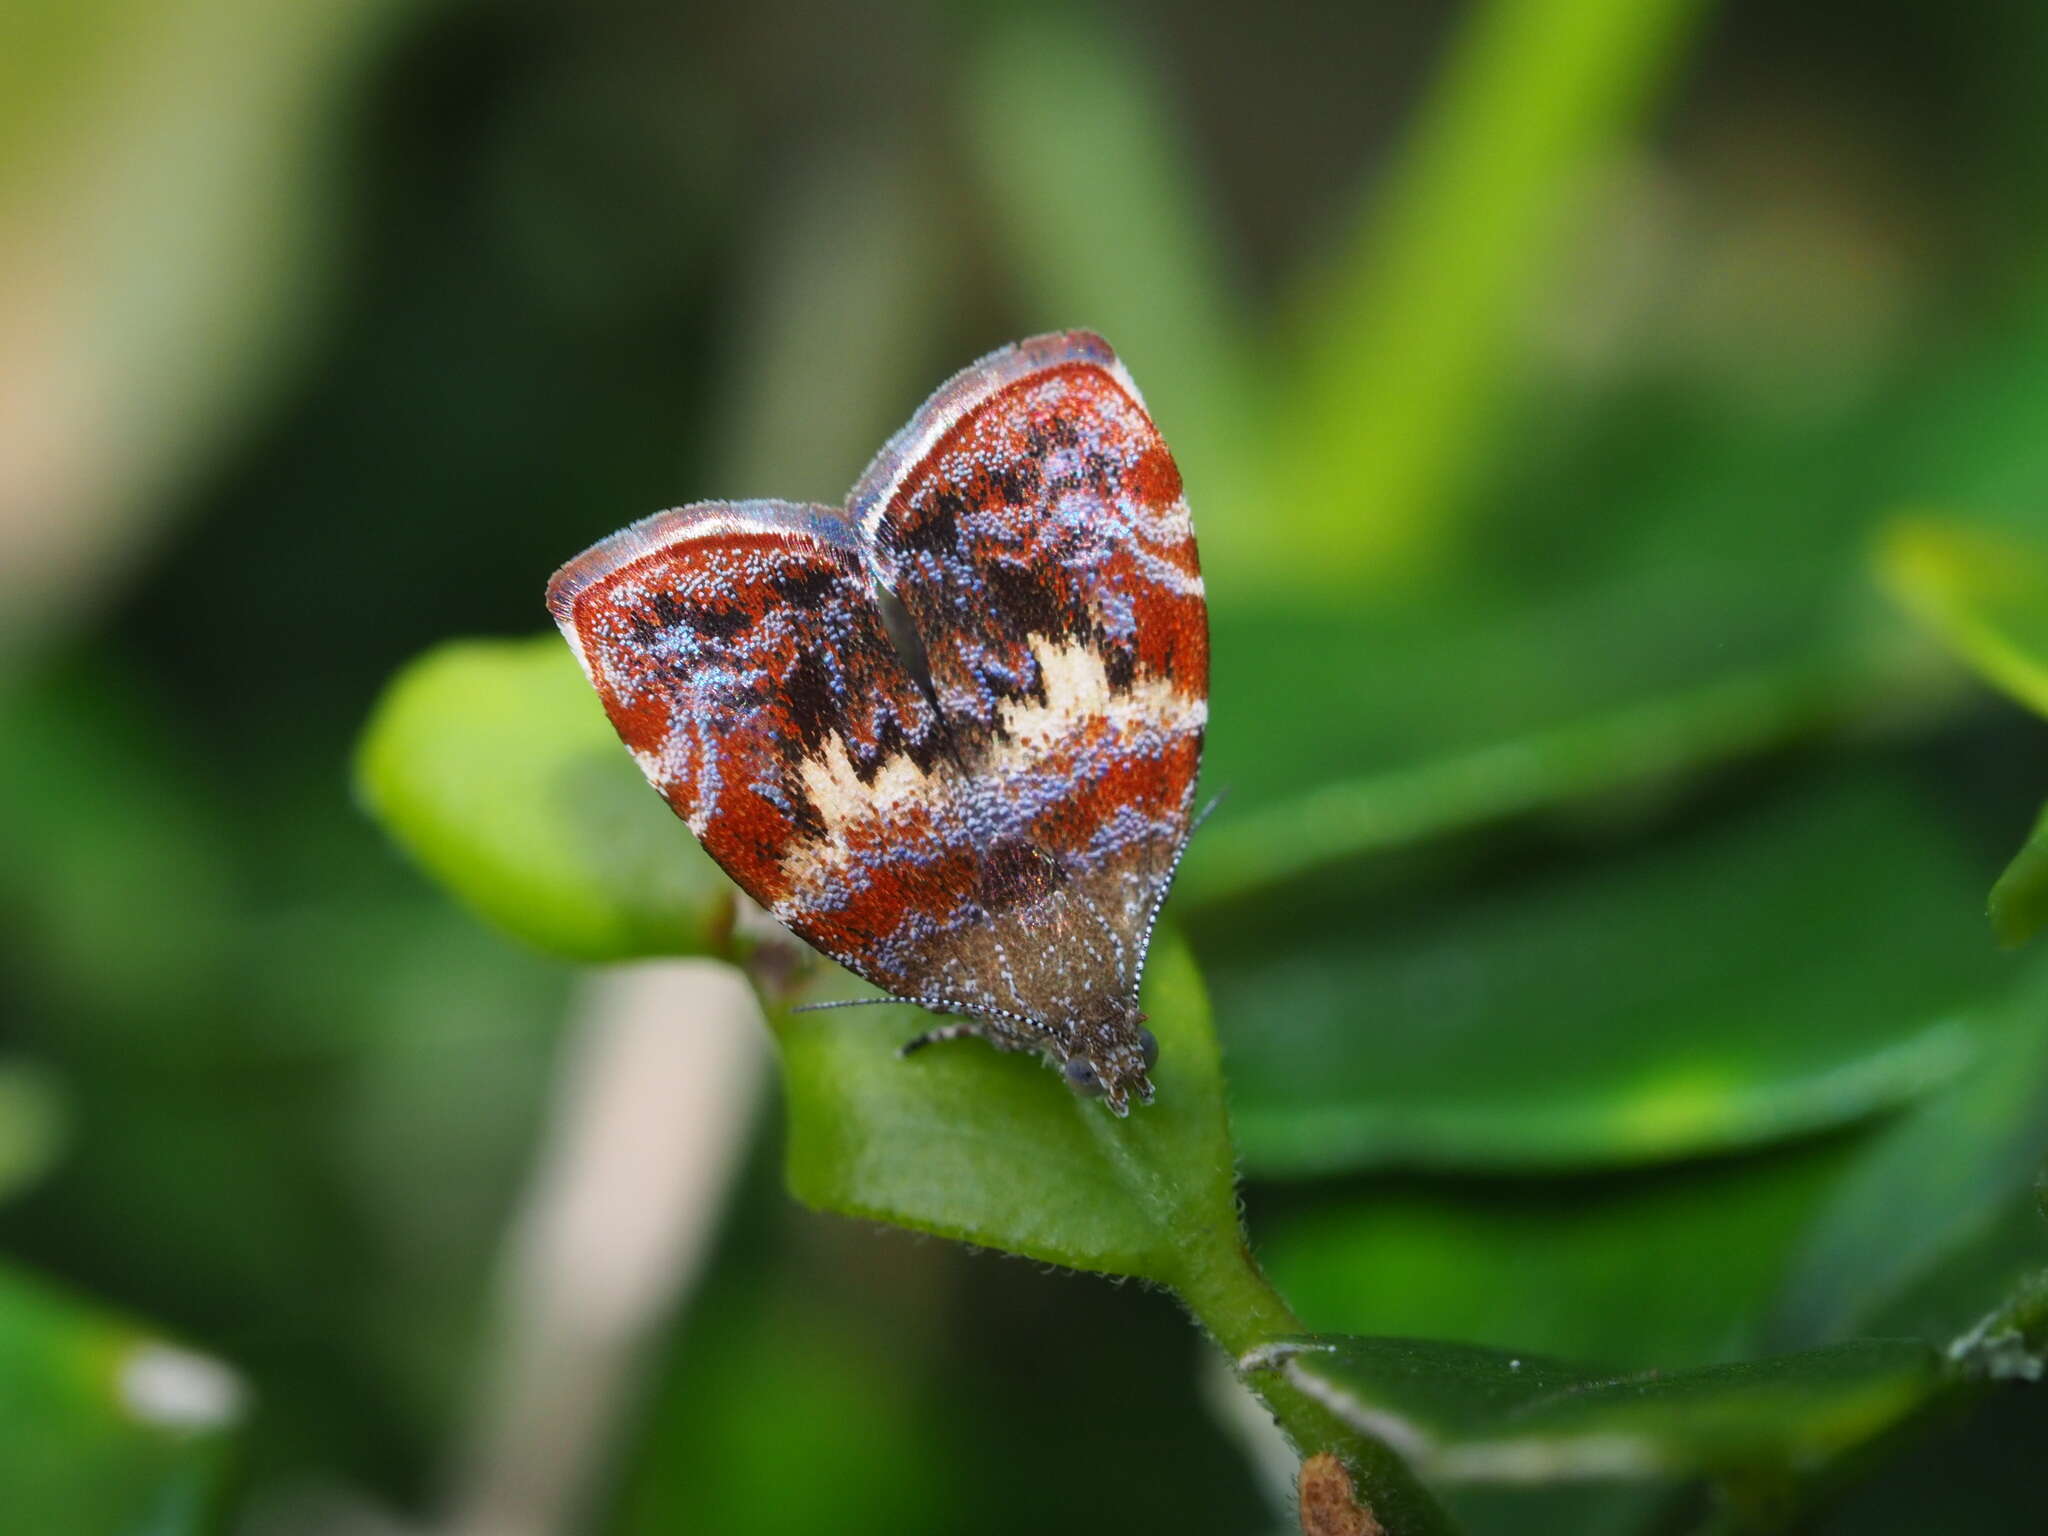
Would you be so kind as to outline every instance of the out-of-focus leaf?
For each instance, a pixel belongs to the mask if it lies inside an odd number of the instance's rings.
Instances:
[[[235,1432],[242,1418],[245,1391],[234,1373],[212,1360],[82,1304],[20,1273],[0,1269],[0,1479],[9,1529],[81,1536],[190,1536],[218,1530]]]
[[[1751,1143],[1840,1123],[1919,1094],[1963,1065],[1973,1046],[1964,1008],[1996,990],[2009,966],[1984,943],[1972,915],[1979,880],[1969,848],[1909,786],[1876,769],[1842,770],[1719,815],[1657,844],[1476,892],[1461,889],[1417,900],[1404,912],[1350,910],[1326,891],[1290,904],[1276,899],[1213,933],[1198,928],[1231,1061],[1232,1118],[1248,1163],[1260,1170],[1294,1172],[1389,1164],[1529,1168],[1640,1161]]]
[[[2008,533],[1948,519],[1921,517],[1896,521],[1883,533],[1878,550],[1879,569],[1891,593],[1948,647],[1990,681],[2036,711],[2048,715],[2048,549]]]
[[[531,945],[580,961],[710,952],[724,943],[732,918],[733,889],[685,827],[650,790],[613,733],[594,692],[557,636],[527,640],[452,642],[416,660],[388,686],[364,732],[356,764],[359,793],[387,830],[429,872],[479,914]]]
[[[66,1133],[65,1104],[52,1075],[22,1063],[0,1061],[0,1202],[10,1198],[39,1180],[61,1152]]]
[[[1967,509],[1970,522],[2037,542],[2048,535],[2048,441],[2040,431],[2040,404],[2048,384],[2048,289],[2038,274],[2010,300],[1984,315],[1965,346],[1945,349],[1908,374],[1903,406],[1886,430],[1887,446],[1874,465],[1879,477],[1870,488],[1882,505]]]
[[[1264,1213],[1259,1222],[1261,1260],[1301,1317],[1317,1331],[1450,1339],[1604,1362],[1630,1369],[1711,1364],[1759,1352],[1762,1325],[1795,1244],[1856,1146],[1818,1142],[1763,1156],[1548,1184],[1514,1181],[1320,1187],[1312,1208]]]
[[[937,1046],[902,1060],[893,1049],[925,1026],[922,1015],[891,1009],[834,1010],[777,1018],[789,1107],[788,1179],[797,1196],[812,1206],[952,1237],[1079,1269],[1179,1283],[1187,1260],[1238,1240],[1234,1174],[1217,1053],[1201,982],[1184,942],[1163,933],[1147,971],[1144,1002],[1160,1045],[1155,1102],[1118,1121],[1097,1101],[1078,1096],[1033,1056],[1000,1054],[977,1042]]]
[[[1595,797],[1653,795],[1679,777],[1823,728],[1853,709],[1865,693],[1842,668],[1802,667],[1775,672],[1732,677],[1549,729],[1541,729],[1445,758],[1334,783],[1241,817],[1226,817],[1194,843],[1175,890],[1180,910],[1209,901],[1237,899],[1304,873],[1364,855],[1384,853],[1527,813],[1590,805]]]
[[[1804,530],[1805,549],[1772,547],[1767,569],[1753,576],[1746,549],[1766,545],[1768,530],[1711,518],[1704,508],[1667,512],[1656,531],[1630,531],[1644,547],[1585,552],[1586,568],[1530,574],[1490,589],[1481,584],[1403,613],[1366,606],[1338,616],[1305,605],[1262,613],[1217,604],[1212,610],[1212,717],[1204,775],[1230,792],[1235,816],[1326,786],[1486,754],[1512,754],[1529,742],[1663,709],[1682,719],[1702,700],[1710,713],[1749,688],[1784,691],[1776,724],[1788,736],[1884,708],[1898,714],[1953,681],[1925,666],[1923,657],[1845,641],[1846,562],[1857,543],[1853,529],[1825,539]],[[1706,490],[1761,502],[1768,513],[1797,516],[1802,484],[1759,486],[1730,475]],[[1719,749],[1711,732],[1698,745],[1707,757]]]
[[[1488,500],[1457,576],[1433,587],[1428,605],[1351,605],[1339,616],[1298,601],[1259,612],[1215,600],[1211,728],[1205,774],[1231,796],[1217,828],[1332,784],[1363,784],[1436,765],[1513,758],[1521,744],[1740,687],[1741,680],[1811,675],[1815,716],[1785,715],[1788,737],[1848,719],[1896,726],[1938,716],[1959,697],[1953,668],[1931,666],[1925,645],[1902,646],[1895,628],[1869,625],[1860,566],[1875,508],[1895,504],[1901,484],[1931,496],[1966,486],[1970,504],[2017,538],[2042,537],[2048,466],[2037,427],[2048,314],[2004,309],[1959,359],[1916,373],[1883,408],[1857,412],[1818,430],[1730,432],[1724,411],[1679,396],[1582,415],[1587,427],[1540,417],[1518,428],[1514,494]],[[1295,506],[1270,496],[1293,544]],[[1199,524],[1201,485],[1189,482]]]
[[[2044,808],[2028,839],[1993,886],[1989,901],[1989,910],[1994,930],[2002,942],[2011,945],[2023,944],[2048,926],[2048,808]]]
[[[1476,446],[1523,333],[1523,317],[1588,173],[1619,153],[1687,36],[1698,5],[1692,0],[1498,0],[1473,12],[1387,189],[1379,190],[1359,242],[1299,309],[1299,329],[1308,340],[1293,374],[1275,504],[1289,511],[1288,544],[1315,552],[1289,573],[1330,595],[1353,600],[1361,577],[1390,578],[1438,555],[1462,482],[1483,458]]]
[[[2048,1148],[2048,965],[2035,964],[2001,1003],[1986,1010],[1982,1054],[1957,1080],[1875,1133],[1814,1221],[1788,1275],[1775,1333],[1788,1346],[1831,1341],[1871,1329],[1882,1315],[1887,1327],[1901,1324],[1895,1307],[1910,1294],[1912,1326],[1932,1337],[1960,1332],[1996,1305],[2020,1278],[2048,1263],[2048,1232],[2027,1208],[2027,1193]]]
[[[2048,1235],[2031,1200],[2023,1192],[2011,1194],[1980,1223],[1974,1233],[1947,1246],[1900,1291],[1869,1310],[1858,1332],[1875,1336],[1914,1336],[1950,1341],[1951,1350],[1974,1335],[1983,1336],[1987,1319],[1995,1318],[2038,1289],[2041,1277],[2048,1274]],[[2042,1339],[2036,1329],[2031,1347],[2038,1353]]]
[[[1576,1479],[1643,1479],[1691,1473],[1735,1474],[1786,1473],[1804,1470],[1891,1427],[1923,1402],[1942,1382],[1937,1355],[1921,1340],[1867,1340],[1776,1358],[1684,1370],[1618,1375],[1542,1357],[1464,1345],[1398,1339],[1324,1337],[1291,1342],[1262,1353],[1259,1363],[1282,1374],[1347,1420],[1380,1433],[1401,1449],[1426,1477],[1449,1481],[1541,1482]]]

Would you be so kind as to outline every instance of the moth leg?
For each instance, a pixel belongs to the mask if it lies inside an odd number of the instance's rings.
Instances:
[[[907,1058],[916,1052],[928,1046],[962,1038],[984,1037],[986,1028],[978,1021],[964,1021],[939,1026],[925,1032],[905,1043],[898,1051],[899,1058]]]

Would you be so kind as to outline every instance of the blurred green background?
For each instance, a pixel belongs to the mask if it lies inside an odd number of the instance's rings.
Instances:
[[[2048,10],[2029,0],[1776,4],[1625,0],[1080,6],[16,0],[0,23],[0,1484],[35,1533],[1279,1531],[1289,1520],[1222,1375],[1169,1299],[804,1212],[780,1188],[778,1101],[739,999],[701,971],[597,982],[500,936],[409,868],[352,798],[351,749],[388,676],[437,640],[537,632],[546,575],[586,543],[655,508],[718,495],[839,500],[873,450],[950,371],[1015,336],[1086,325],[1120,349],[1184,467],[1214,604],[1211,788],[1229,790],[1174,903],[1214,993],[1254,1241],[1313,1328],[1471,1340],[1635,1367],[1701,1365],[1873,1331],[1955,1337],[2048,1255],[2031,1187],[2048,1135],[2048,970],[1996,944],[1983,907],[2048,790],[2048,731],[1951,663],[1883,589],[2039,707],[2048,538]],[[2048,1529],[2048,1393],[2010,1385],[1871,1467],[1830,1531]],[[1697,1494],[1654,1488],[1466,1492],[1456,1507],[1477,1532],[1690,1530]],[[2008,880],[2008,935],[2046,902],[2040,847]],[[600,1113],[635,1081],[705,1094]]]

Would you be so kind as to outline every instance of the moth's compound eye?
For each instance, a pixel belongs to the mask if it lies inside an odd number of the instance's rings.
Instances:
[[[1145,1067],[1148,1071],[1157,1064],[1160,1052],[1159,1044],[1153,1033],[1141,1025],[1137,1030],[1139,1045]]]
[[[1103,1092],[1103,1085],[1093,1065],[1086,1058],[1076,1057],[1067,1061],[1064,1066],[1064,1075],[1070,1087],[1078,1093],[1093,1095]]]

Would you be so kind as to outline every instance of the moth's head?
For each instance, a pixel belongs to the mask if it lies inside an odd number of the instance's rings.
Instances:
[[[1127,1114],[1131,1096],[1150,1104],[1155,1094],[1148,1073],[1160,1054],[1157,1039],[1145,1025],[1146,1016],[1133,1003],[1122,1005],[1110,1019],[1080,1030],[1061,1067],[1066,1082],[1078,1095],[1103,1097],[1108,1107],[1120,1118]]]

